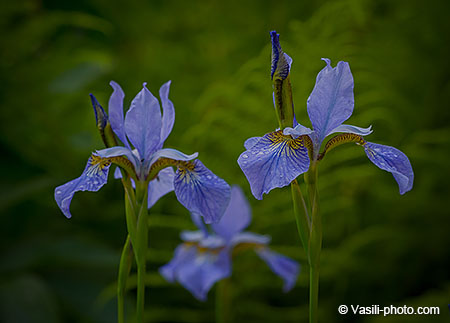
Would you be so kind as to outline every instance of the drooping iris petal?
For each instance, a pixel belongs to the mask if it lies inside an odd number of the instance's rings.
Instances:
[[[399,186],[400,194],[403,194],[412,189],[414,178],[413,170],[410,162],[407,156],[402,152],[394,147],[368,142],[367,141],[364,145],[365,152],[368,157],[375,165],[381,169],[392,173]]]
[[[178,201],[192,213],[196,213],[202,216],[207,224],[217,222],[222,216],[229,202],[230,196],[230,186],[222,179],[217,176],[204,166],[200,160],[195,160],[185,168],[178,168],[174,182],[174,188]]]
[[[229,243],[229,245],[233,247],[238,245],[239,244],[247,244],[264,245],[268,244],[271,240],[271,237],[267,235],[262,235],[250,232],[239,232],[233,236]]]
[[[192,260],[195,256],[197,252],[196,247],[191,245],[181,244],[175,249],[174,256],[170,262],[163,266],[159,268],[159,272],[164,278],[170,282],[174,282],[177,278],[177,274],[179,270],[182,270],[184,265]]]
[[[163,169],[158,173],[157,177],[149,182],[148,191],[148,208],[152,207],[161,197],[174,190],[173,182],[175,174],[171,166]]]
[[[270,33],[272,45],[272,54],[271,75],[271,79],[278,78],[283,80],[286,79],[290,71],[291,66],[292,62],[292,58],[285,53],[283,51],[279,42],[279,34],[276,33],[276,31],[271,31]]]
[[[334,129],[340,125],[352,115],[354,104],[353,86],[354,84],[350,68],[348,63],[340,61],[335,68],[331,67],[329,59],[324,59],[327,66],[320,71],[317,77],[315,86],[307,102],[307,108],[308,114],[314,129],[318,136],[319,143]]]
[[[79,191],[98,191],[107,181],[110,163],[97,156],[91,156],[88,161],[84,170],[80,177],[60,186],[56,187],[55,192],[55,199],[62,212],[67,218],[71,218],[70,208],[70,204],[74,194]]]
[[[331,131],[328,135],[334,133],[351,133],[356,134],[362,136],[366,136],[372,133],[372,126],[370,126],[367,128],[363,128],[351,125],[340,125]]]
[[[259,248],[255,250],[260,257],[264,260],[273,272],[284,280],[283,292],[287,292],[292,289],[295,285],[296,280],[300,270],[300,266],[298,263],[291,259],[278,253],[272,251],[268,248]]]
[[[212,224],[212,229],[219,235],[225,239],[229,240],[236,234],[247,228],[251,221],[251,210],[247,200],[244,194],[239,186],[233,185],[231,189],[231,196],[229,204],[224,214],[218,223]]]
[[[249,150],[250,149],[263,137],[250,137],[252,138],[248,138],[244,143],[244,145],[245,149]]]
[[[174,123],[175,117],[175,113],[174,106],[171,100],[168,98],[171,81],[169,81],[162,85],[159,91],[159,93],[161,100],[163,111],[160,143],[161,147],[165,141],[172,130]]]
[[[309,169],[309,161],[308,152],[301,138],[297,139],[293,139],[289,136],[282,135],[282,130],[267,134],[263,137],[250,149],[241,154],[238,159],[238,163],[250,183],[252,194],[261,201],[263,193],[267,193],[272,189],[285,186],[301,174],[305,172]]]
[[[198,242],[205,238],[207,235],[204,231],[200,230],[198,231],[182,231],[180,235],[180,237],[183,241],[188,242]]]
[[[124,125],[124,117],[123,102],[125,95],[120,85],[113,81],[111,81],[109,85],[113,88],[113,92],[109,100],[108,109],[109,114],[109,118],[111,125],[111,127],[117,136],[122,142],[124,144],[129,148],[130,148],[128,141],[126,137]]]
[[[184,263],[183,266],[178,266],[177,276],[177,280],[197,298],[202,301],[205,301],[208,293],[214,283],[231,275],[231,263],[228,251],[224,248],[221,252],[211,251],[202,252],[197,250],[197,254],[191,260]]]
[[[157,148],[160,142],[161,124],[161,112],[159,102],[146,87],[146,83],[144,83],[143,88],[136,96],[133,100],[125,118],[125,129],[127,136],[133,145],[138,151],[142,159],[146,160]]]

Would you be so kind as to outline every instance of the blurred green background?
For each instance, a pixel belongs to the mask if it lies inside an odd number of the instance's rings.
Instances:
[[[324,235],[320,295],[320,322],[449,322],[450,282],[449,154],[450,150],[450,26],[448,1],[403,0],[273,1],[154,1],[130,0],[124,3],[102,0],[60,1],[2,1],[0,11],[1,190],[0,201],[1,223],[0,322],[115,322],[114,285],[121,248],[126,236],[121,182],[112,180],[98,193],[76,193],[71,209],[74,218],[67,220],[58,209],[52,195],[55,187],[80,175],[91,152],[102,147],[88,94],[93,92],[105,108],[111,93],[110,79],[121,84],[126,94],[126,107],[145,81],[154,94],[165,81],[172,79],[171,97],[176,109],[176,126],[165,145],[190,153],[198,151],[204,164],[230,183],[242,185],[254,210],[251,231],[273,236],[272,248],[302,262],[303,269],[296,286],[288,295],[281,292],[282,283],[253,252],[241,254],[233,263],[234,309],[235,322],[306,322],[308,314],[308,266],[297,235],[288,188],[274,190],[260,202],[254,199],[244,176],[236,162],[246,138],[274,130],[277,126],[271,98],[269,30],[278,30],[283,48],[294,60],[291,73],[298,121],[308,126],[306,100],[324,63],[319,58],[349,61],[355,80],[355,111],[348,123],[375,128],[368,140],[397,147],[409,156],[415,172],[414,190],[401,197],[393,177],[370,164],[362,149],[352,144],[333,151],[321,162],[319,178]],[[206,303],[197,302],[183,287],[166,283],[156,270],[171,259],[182,229],[194,229],[188,214],[172,193],[161,199],[151,211],[147,314],[149,322],[214,322],[214,287]],[[339,304],[414,306],[440,306],[440,316],[341,316],[336,312]],[[129,310],[133,310],[134,289],[129,290]]]

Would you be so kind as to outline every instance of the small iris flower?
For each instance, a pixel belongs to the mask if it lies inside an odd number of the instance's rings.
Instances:
[[[366,141],[363,137],[372,133],[371,127],[365,128],[343,124],[352,114],[354,106],[353,88],[354,84],[353,77],[348,63],[341,61],[333,68],[329,59],[323,59],[327,64],[318,74],[315,86],[307,102],[307,110],[312,126],[312,130],[296,122],[292,102],[286,102],[286,96],[277,84],[283,82],[290,82],[289,78],[292,59],[282,51],[279,41],[279,34],[272,30],[272,59],[271,76],[274,83],[274,104],[278,107],[277,111],[280,122],[283,126],[283,120],[293,120],[290,124],[284,125],[284,129],[269,133],[261,137],[253,137],[248,139],[244,145],[247,150],[238,157],[238,163],[250,183],[252,194],[258,199],[262,199],[263,195],[275,188],[287,186],[301,174],[308,171],[311,163],[316,163],[324,157],[326,152],[343,143],[353,142],[363,147],[369,160],[381,169],[392,173],[399,186],[400,195],[412,189],[414,174],[409,160],[405,154],[396,148]],[[326,137],[335,133],[343,133],[330,138],[321,153],[320,149]]]
[[[97,151],[89,158],[86,166],[81,176],[55,189],[55,198],[58,205],[66,217],[71,218],[69,207],[74,193],[78,191],[98,191],[107,181],[109,169],[112,163],[121,167],[133,180],[133,184],[141,182],[148,186],[148,207],[152,206],[162,196],[173,190],[180,203],[190,211],[203,216],[206,223],[217,222],[228,204],[230,195],[230,188],[228,184],[205,167],[201,161],[197,159],[198,153],[187,155],[175,149],[163,148],[163,144],[173,128],[175,113],[173,103],[168,99],[170,85],[170,81],[164,84],[159,91],[162,107],[162,114],[159,102],[146,87],[145,82],[143,88],[132,101],[129,109],[124,117],[123,106],[124,93],[119,85],[112,81],[110,84],[114,90],[109,100],[109,117],[92,94],[91,97],[99,129],[102,135],[103,140],[108,148]],[[115,176],[120,177],[121,172],[117,168]],[[123,146],[118,145],[116,137],[122,142]],[[172,167],[178,168],[175,173]]]
[[[199,218],[193,213],[193,219],[200,231],[183,231],[181,237],[184,242],[176,248],[173,259],[167,264],[160,268],[160,273],[170,282],[178,281],[198,299],[202,301],[206,300],[207,294],[215,283],[231,275],[231,265],[232,257],[239,251],[245,249],[253,249],[268,265],[272,271],[284,280],[283,290],[287,292],[294,287],[300,268],[298,263],[287,257],[270,250],[267,246],[270,241],[270,237],[242,231],[251,223],[251,213],[250,206],[239,186],[233,186],[231,190],[231,198],[230,203],[219,223],[211,224],[212,234],[208,231]]]

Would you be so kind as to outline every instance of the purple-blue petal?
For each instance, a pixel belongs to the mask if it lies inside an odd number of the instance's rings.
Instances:
[[[381,169],[392,173],[399,186],[400,194],[404,194],[413,188],[414,174],[410,161],[407,156],[402,152],[394,147],[368,142],[365,143],[364,148],[367,156],[375,165]]]
[[[290,135],[294,137],[295,138],[302,135],[308,135],[312,133],[314,131],[309,128],[297,123],[297,125],[293,128],[287,127],[283,130],[283,134],[286,135]]]
[[[267,235],[262,235],[251,232],[240,232],[233,236],[229,243],[229,247],[233,247],[239,244],[248,244],[265,245],[269,244],[271,240],[271,237]]]
[[[231,189],[231,198],[228,206],[224,214],[218,223],[212,224],[212,228],[216,233],[222,237],[227,240],[231,240],[235,234],[236,234],[247,228],[251,221],[251,210],[248,202],[244,194],[239,186],[233,185]]]
[[[224,249],[218,253],[216,252],[201,252],[197,250],[196,256],[190,261],[185,262],[183,266],[179,266],[179,270],[177,272],[177,280],[199,300],[204,301],[206,300],[208,292],[217,281],[229,277],[231,274],[231,261],[229,253],[226,249]]]
[[[277,131],[264,136],[250,149],[241,154],[238,159],[238,163],[250,184],[252,193],[257,199],[261,200],[264,192],[266,194],[275,188],[287,186],[290,182],[309,169],[309,159],[308,152],[301,139],[293,139],[289,136],[283,135],[281,131]]]
[[[197,228],[204,233],[205,236],[209,235],[209,233],[208,229],[203,220],[201,215],[197,213],[191,213],[191,219]]]
[[[129,149],[125,147],[121,146],[114,146],[116,147],[112,147],[96,151],[96,152],[100,157],[104,158],[122,156],[126,156],[131,162],[134,166],[137,173],[139,174],[140,167],[141,164],[139,160],[133,152]]]
[[[292,289],[295,285],[298,275],[300,271],[300,264],[293,260],[285,256],[278,253],[272,251],[268,248],[259,248],[255,250],[259,256],[263,259],[274,273],[283,279],[284,282],[283,291],[287,292]]]
[[[173,283],[177,279],[177,275],[178,271],[182,269],[185,263],[192,261],[197,253],[197,247],[191,245],[181,244],[175,249],[174,256],[170,262],[163,266],[159,268],[160,274],[168,281]]]
[[[351,125],[346,125],[342,124],[331,131],[329,134],[336,133],[351,133],[356,134],[361,136],[365,136],[369,135],[373,132],[372,127],[372,126],[367,127],[369,128],[363,128]]]
[[[319,142],[321,142],[332,130],[340,125],[352,115],[354,104],[353,85],[354,87],[353,77],[348,63],[340,61],[335,68],[331,67],[329,59],[324,59],[327,66],[320,71],[317,77],[315,86],[307,102],[307,111],[315,132],[317,133]]]
[[[136,96],[133,100],[125,118],[125,130],[128,138],[133,145],[138,151],[141,158],[145,160],[158,148],[160,141],[161,125],[162,123],[160,106],[158,101],[146,87],[146,83],[144,83],[143,88]]]
[[[125,95],[120,85],[111,80],[110,85],[113,89],[113,93],[110,97],[108,107],[109,116],[111,127],[116,135],[122,142],[124,144],[129,148],[130,148],[126,135],[124,125],[124,117],[123,102]]]
[[[67,218],[71,218],[70,206],[74,193],[80,191],[98,191],[107,181],[110,164],[102,162],[99,157],[93,157],[91,156],[88,161],[86,166],[81,176],[63,185],[56,187],[55,192],[55,199],[62,212]]]
[[[178,168],[174,182],[174,188],[178,201],[191,212],[196,213],[202,216],[207,224],[218,222],[222,216],[229,202],[230,196],[230,186],[223,180],[206,168],[200,160],[194,160],[187,168]]]
[[[90,94],[91,102],[93,106],[94,111],[97,125],[101,127],[101,129],[104,129],[105,128],[108,121],[108,117],[102,106],[99,103],[93,94]]]
[[[151,208],[161,197],[174,190],[174,184],[173,186],[174,178],[175,174],[172,167],[168,167],[161,170],[158,174],[155,179],[151,180],[148,187],[148,208]]]
[[[159,93],[161,100],[163,112],[162,119],[162,123],[160,139],[160,146],[162,147],[163,143],[167,138],[172,130],[174,124],[175,118],[175,113],[174,106],[171,100],[168,99],[171,81],[169,81],[162,85],[159,91]]]
[[[258,141],[263,137],[250,137],[252,138],[248,138],[244,143],[244,145],[245,149],[249,150],[250,149],[257,143],[258,143]]]
[[[198,157],[198,153],[197,152],[193,154],[189,155],[183,153],[175,149],[167,148],[163,148],[165,149],[160,149],[153,153],[147,161],[146,170],[147,173],[151,166],[154,162],[155,162],[160,158],[167,158],[175,160],[184,161],[189,161]]]

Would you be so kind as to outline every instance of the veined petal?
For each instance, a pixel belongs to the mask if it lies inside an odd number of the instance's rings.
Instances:
[[[218,223],[212,224],[212,228],[216,233],[222,237],[227,240],[231,240],[232,237],[246,228],[250,224],[251,220],[251,210],[247,200],[244,194],[239,186],[233,185],[231,189],[231,196],[229,204],[224,214]]]
[[[109,117],[112,129],[117,136],[122,142],[125,145],[130,148],[128,141],[126,137],[124,125],[124,117],[123,102],[125,95],[120,85],[113,81],[111,81],[109,85],[113,88],[113,92],[109,100],[108,109],[109,113]]]
[[[168,167],[161,170],[158,174],[155,179],[154,179],[149,182],[148,193],[148,208],[151,208],[161,197],[174,190],[174,184],[173,186],[174,178],[175,174],[172,167]]]
[[[286,135],[290,135],[294,137],[295,138],[302,135],[308,135],[314,132],[313,131],[313,130],[300,124],[296,124],[298,125],[293,128],[287,127],[283,130],[283,134]]]
[[[369,128],[363,128],[351,125],[346,125],[342,124],[331,131],[328,135],[334,133],[351,133],[356,134],[361,136],[365,136],[370,134],[373,132],[372,127],[372,126],[367,127]]]
[[[252,138],[248,138],[244,143],[244,145],[245,149],[249,150],[263,137],[250,137]]]
[[[268,248],[260,248],[256,250],[257,254],[264,260],[273,272],[284,280],[283,292],[287,292],[293,288],[297,279],[297,277],[300,271],[300,265],[295,261],[285,256],[278,253],[272,251]]]
[[[180,203],[193,213],[201,214],[207,224],[213,223],[219,221],[225,211],[230,199],[230,186],[223,180],[206,168],[201,161],[197,160],[192,162],[186,163],[185,167],[179,167],[176,173],[174,184],[175,193]]]
[[[70,208],[70,204],[74,194],[78,191],[98,191],[107,181],[110,163],[102,159],[101,157],[93,155],[89,159],[85,168],[81,176],[63,185],[59,186],[55,189],[55,199],[62,212],[67,218],[71,218]]]
[[[218,253],[216,252],[206,252],[197,250],[197,254],[190,261],[186,261],[181,268],[180,265],[177,274],[177,280],[197,298],[198,300],[205,301],[207,297],[207,294],[213,285],[218,281],[231,275],[231,260],[228,251],[224,249]]]
[[[279,34],[275,31],[271,31],[270,33],[272,44],[272,54],[271,75],[271,79],[278,79],[285,80],[289,74],[292,62],[292,58],[287,55],[283,51],[279,42]]]
[[[340,125],[352,115],[354,104],[353,85],[354,87],[353,77],[348,63],[340,61],[335,68],[331,67],[329,59],[322,59],[326,62],[327,66],[320,71],[317,77],[315,86],[307,102],[307,110],[314,130],[317,131],[319,143],[334,129]]]
[[[172,130],[174,124],[175,118],[175,113],[174,106],[171,100],[168,98],[171,81],[169,81],[162,85],[159,91],[159,93],[161,100],[163,110],[162,121],[161,133],[160,138],[160,146],[162,147],[163,144]]]
[[[232,238],[229,244],[229,245],[233,247],[238,245],[239,244],[248,244],[265,245],[269,244],[271,240],[271,237],[267,235],[262,235],[250,232],[239,232]]]
[[[365,152],[368,157],[375,165],[381,169],[392,173],[399,186],[399,190],[402,195],[412,189],[413,186],[414,176],[413,170],[410,162],[407,156],[402,152],[394,147],[368,142],[367,141],[364,145]]]
[[[125,130],[128,137],[132,144],[138,151],[142,159],[146,160],[157,148],[160,142],[161,125],[162,123],[160,106],[158,101],[146,87],[146,83],[144,83],[143,88],[136,96],[133,100],[125,118]]]
[[[289,136],[282,135],[282,130],[267,134],[255,145],[250,149],[241,154],[238,159],[238,163],[250,183],[252,193],[257,199],[261,200],[264,192],[266,194],[275,188],[285,186],[300,175],[308,170],[310,161],[308,156],[308,152],[301,138],[293,139]]]

